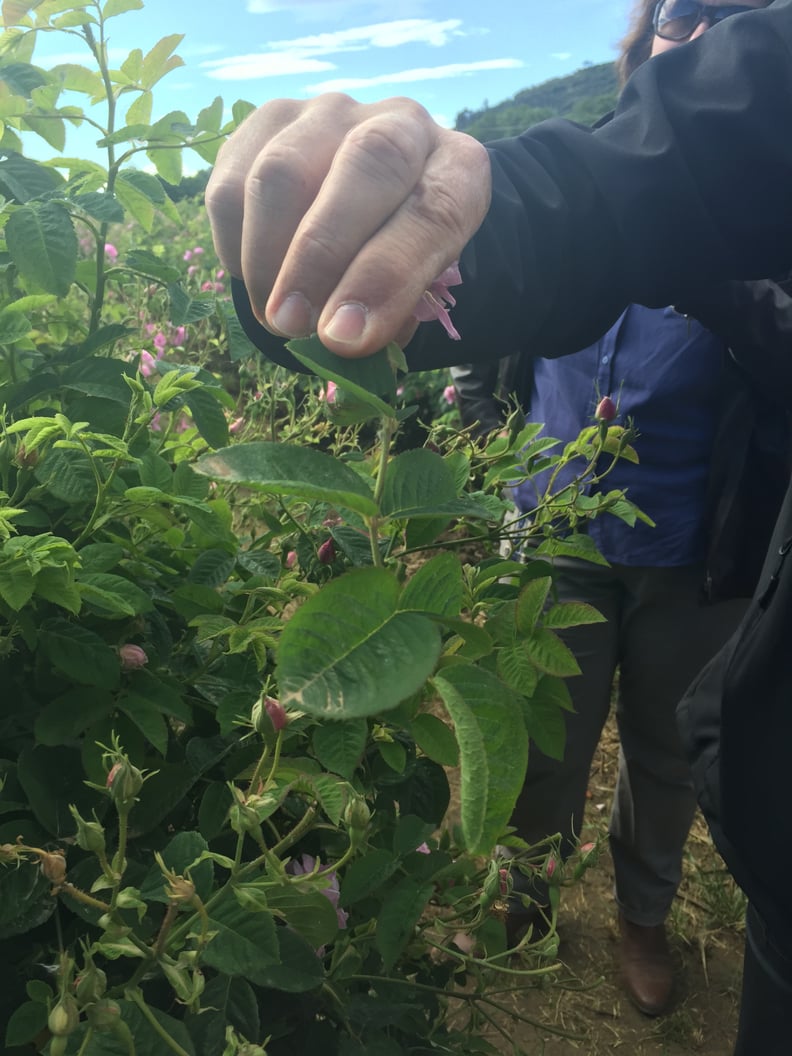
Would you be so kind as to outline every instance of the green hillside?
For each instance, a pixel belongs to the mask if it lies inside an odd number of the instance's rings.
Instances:
[[[559,116],[585,124],[591,124],[614,107],[618,91],[618,81],[613,63],[604,63],[583,68],[565,77],[552,79],[534,87],[522,90],[512,98],[492,106],[485,106],[478,111],[464,110],[457,115],[455,127],[483,141],[516,134],[536,123],[547,118]]]

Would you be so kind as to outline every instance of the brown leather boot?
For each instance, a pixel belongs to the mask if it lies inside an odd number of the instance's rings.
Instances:
[[[624,986],[630,999],[637,1008],[646,1015],[655,1016],[663,1014],[669,1007],[673,986],[673,965],[666,938],[664,925],[642,926],[628,921],[621,912],[619,918],[620,937],[619,948],[619,958]]]

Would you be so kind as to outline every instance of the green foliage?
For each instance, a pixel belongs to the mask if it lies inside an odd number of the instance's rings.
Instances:
[[[524,775],[530,738],[551,755],[563,750],[564,678],[576,667],[558,632],[598,616],[585,606],[553,605],[550,565],[491,558],[502,539],[526,531],[511,523],[503,483],[541,467],[583,464],[576,484],[539,502],[531,531],[541,553],[587,553],[583,522],[604,511],[631,520],[639,515],[619,492],[588,494],[616,457],[632,457],[630,430],[591,428],[564,449],[521,427],[480,444],[458,430],[440,378],[401,376],[402,352],[393,346],[364,362],[341,363],[312,339],[293,347],[318,378],[290,378],[257,362],[234,317],[197,203],[173,200],[163,184],[180,185],[184,148],[208,161],[251,105],[235,103],[228,124],[219,98],[192,120],[180,110],[151,123],[155,85],[178,65],[179,34],[130,52],[117,70],[107,64],[107,22],[142,6],[142,0],[4,0],[0,58],[0,271],[0,648],[5,692],[0,717],[0,946],[4,964],[0,1009],[6,1048],[84,1056],[129,1052],[206,1056],[303,1051],[319,1045],[328,1053],[482,1052],[477,1016],[453,1017],[455,1001],[470,1009],[503,970],[503,897],[509,890],[497,855]],[[87,59],[46,70],[33,63],[37,36],[53,31],[81,39]],[[68,125],[96,125],[105,164],[63,155]],[[461,772],[461,827],[448,824],[449,765]],[[41,136],[59,155],[48,163],[32,162],[21,150],[29,135]],[[528,945],[520,953],[526,981],[546,970]],[[159,176],[132,167],[145,154]],[[84,96],[85,110],[60,97]]]
[[[614,108],[618,93],[617,75],[613,63],[604,63],[585,67],[566,77],[552,79],[537,86],[523,90],[511,99],[490,107],[486,105],[477,111],[465,110],[458,114],[455,127],[484,142],[499,138],[517,135],[533,125],[552,117],[561,117],[590,126]]]

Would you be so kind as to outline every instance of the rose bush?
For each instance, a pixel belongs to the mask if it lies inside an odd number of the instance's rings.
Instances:
[[[597,558],[580,526],[598,513],[638,516],[621,494],[585,489],[606,476],[608,460],[632,456],[629,428],[594,424],[563,450],[513,415],[505,435],[479,443],[436,416],[446,379],[432,379],[434,408],[416,407],[415,387],[395,346],[364,362],[341,364],[312,339],[291,346],[313,375],[292,378],[257,361],[233,316],[199,209],[170,201],[158,179],[131,166],[143,153],[167,183],[179,182],[183,148],[211,163],[222,138],[250,109],[240,102],[227,125],[219,98],[192,122],[180,111],[152,121],[153,85],[179,62],[174,35],[110,68],[105,23],[142,5],[140,0],[4,0],[0,54],[2,285],[0,292],[0,386],[4,411],[0,453],[0,640],[5,694],[0,716],[0,1011],[6,1053],[232,1056],[320,1049],[341,1056],[497,1051],[478,1030],[501,1004],[491,984],[525,985],[553,974],[554,937],[523,944],[517,966],[507,967],[502,917],[511,882],[499,845],[510,841],[524,868],[551,877],[553,892],[582,875],[592,849],[562,864],[553,845],[526,849],[508,835],[509,816],[526,767],[529,738],[556,756],[563,748],[564,679],[578,669],[556,629],[600,617],[584,605],[553,605],[551,555],[568,553]],[[525,534],[500,494],[508,480],[582,456],[587,462],[575,485],[544,497],[532,515],[533,555],[526,563],[498,558],[499,540]],[[93,122],[106,153],[106,166],[66,156],[41,164],[23,156],[23,136],[34,132],[63,152],[67,122]],[[44,70],[34,63],[36,34],[55,31],[82,38],[87,60]],[[448,768],[460,766],[459,816],[449,816]],[[86,110],[61,100],[63,92],[86,96]]]

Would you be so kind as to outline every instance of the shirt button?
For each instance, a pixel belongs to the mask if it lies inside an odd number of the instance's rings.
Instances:
[[[603,364],[607,364],[609,361],[609,355],[605,354],[607,355],[603,355],[601,361]]]

